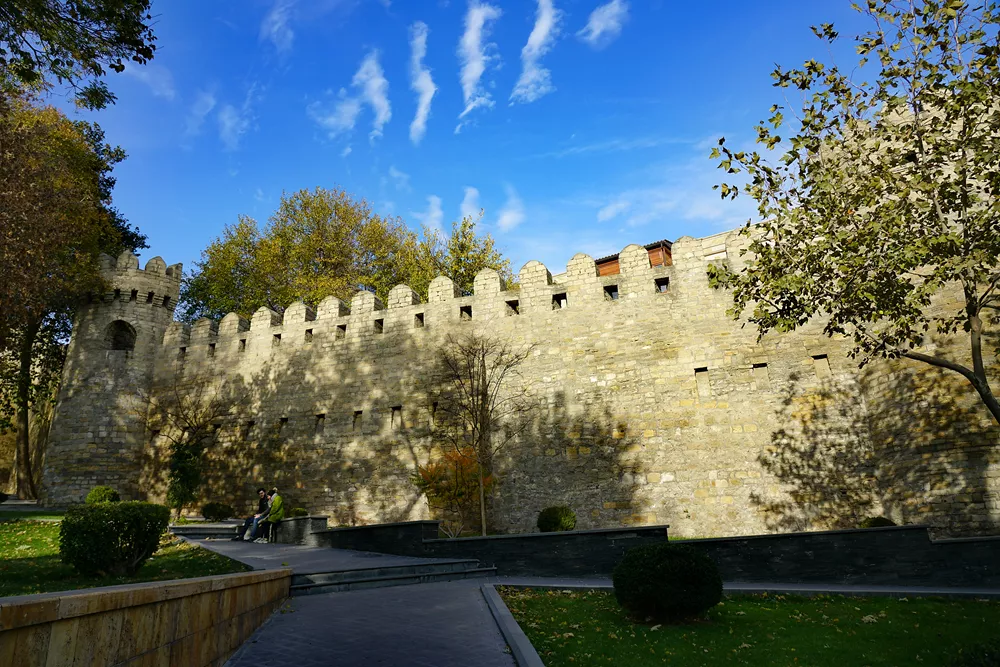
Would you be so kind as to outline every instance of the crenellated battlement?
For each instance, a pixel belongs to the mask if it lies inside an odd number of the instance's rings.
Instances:
[[[100,257],[101,274],[109,285],[109,291],[102,296],[103,301],[108,302],[119,300],[168,308],[172,312],[176,306],[179,296],[183,265],[179,263],[168,266],[160,256],[148,260],[144,268],[140,270],[138,257],[127,249],[116,258],[102,253]]]

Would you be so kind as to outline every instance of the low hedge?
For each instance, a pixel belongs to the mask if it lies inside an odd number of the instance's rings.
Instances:
[[[235,512],[232,507],[223,503],[211,502],[205,504],[202,509],[202,515],[207,521],[214,522],[223,521],[234,516]]]
[[[60,555],[63,562],[73,567],[83,575],[132,576],[158,548],[160,538],[167,528],[170,512],[166,506],[136,501],[123,502],[108,502],[72,507],[66,512],[60,527]]]
[[[642,620],[649,619],[665,622],[674,622],[702,616],[722,600],[723,582],[716,564],[707,554],[691,546],[670,544],[655,544],[628,549],[622,561],[613,570],[613,585],[616,598],[621,606]]]
[[[308,510],[304,508],[299,507],[297,508],[292,508],[288,513],[288,517],[304,517],[309,516]]]
[[[86,505],[106,502],[118,502],[121,500],[120,495],[116,490],[108,486],[94,486],[87,495],[85,501]]]
[[[863,529],[886,527],[892,527],[898,525],[890,519],[879,516],[877,517],[870,517],[863,519],[858,526]]]
[[[572,509],[566,506],[552,506],[544,509],[538,514],[537,525],[541,532],[550,532],[569,531],[574,529],[576,525],[576,516]]]

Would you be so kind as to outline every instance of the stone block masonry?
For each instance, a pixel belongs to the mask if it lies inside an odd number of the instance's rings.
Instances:
[[[290,506],[329,516],[332,526],[420,520],[433,514],[410,480],[413,472],[446,447],[440,415],[450,395],[435,371],[446,338],[474,331],[532,349],[514,382],[533,398],[524,433],[495,463],[498,482],[490,505],[495,529],[502,532],[532,531],[541,508],[562,503],[576,510],[579,529],[669,524],[673,535],[698,537],[855,526],[865,516],[884,514],[899,522],[919,522],[953,535],[997,532],[1000,524],[1000,462],[997,430],[961,377],[911,362],[876,363],[859,370],[846,340],[826,337],[812,324],[795,332],[763,336],[727,316],[731,295],[709,288],[706,270],[711,261],[740,267],[743,239],[731,231],[703,239],[681,238],[672,245],[672,263],[652,268],[645,248],[631,244],[618,255],[620,274],[599,276],[593,258],[578,253],[557,277],[535,260],[521,268],[518,289],[503,292],[497,273],[486,270],[476,277],[473,295],[461,295],[446,276],[434,279],[425,304],[406,285],[393,288],[384,307],[371,293],[359,292],[349,305],[330,297],[312,308],[297,302],[280,315],[262,307],[249,322],[233,314],[187,326],[170,320],[169,306],[124,301],[122,296],[145,290],[175,298],[179,268],[138,271],[129,255],[107,268],[118,292],[80,309],[44,472],[46,503],[76,503],[94,483],[113,483],[131,495],[162,499],[168,439],[152,413],[135,420],[124,406],[138,396],[246,397],[216,425],[203,499],[242,505],[259,485],[278,485]],[[135,348],[118,361],[106,329],[119,320],[135,329]],[[938,350],[951,346],[962,360],[963,340],[933,340]],[[955,309],[955,299],[944,298],[932,307]]]

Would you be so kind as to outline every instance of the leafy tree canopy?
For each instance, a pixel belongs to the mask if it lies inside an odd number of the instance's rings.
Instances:
[[[367,289],[385,301],[391,287],[405,283],[426,298],[428,285],[436,275],[450,275],[464,292],[470,292],[475,274],[484,268],[497,269],[508,283],[511,276],[509,261],[501,256],[490,234],[477,235],[476,222],[469,217],[454,225],[449,236],[425,227],[421,238],[399,219],[376,215],[365,200],[356,200],[343,190],[318,188],[284,195],[277,210],[263,228],[253,219],[243,215],[204,251],[193,275],[186,279],[182,291],[182,316],[190,321],[204,316],[217,318],[233,311],[248,319],[262,305],[279,312],[299,298],[314,307],[327,295],[349,300],[358,289]]]
[[[1000,406],[992,392],[983,358],[1000,306],[1000,53],[998,3],[988,0],[974,5],[960,0],[868,0],[859,10],[872,20],[872,30],[855,38],[859,62],[845,69],[811,60],[798,69],[774,69],[775,86],[801,96],[800,109],[772,106],[770,118],[756,126],[757,140],[767,152],[732,150],[723,138],[713,153],[723,171],[747,179],[743,185],[717,185],[725,199],[745,194],[757,202],[761,223],[745,226],[747,266],[737,272],[715,265],[709,271],[714,286],[732,289],[735,317],[745,313],[761,332],[793,330],[811,320],[822,321],[826,334],[851,336],[862,365],[874,357],[906,357],[961,373],[1000,423]],[[967,335],[967,351],[952,357],[929,346],[935,333]],[[830,23],[812,29],[824,43],[840,39]]]
[[[102,79],[106,67],[121,73],[129,60],[142,65],[153,58],[155,48],[148,0],[0,0],[0,87],[8,91],[25,85],[36,87],[52,80],[73,89],[80,105],[91,109],[102,108],[116,100]]]

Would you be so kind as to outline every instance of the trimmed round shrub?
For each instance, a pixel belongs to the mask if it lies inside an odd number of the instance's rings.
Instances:
[[[574,530],[576,523],[576,516],[572,509],[566,506],[556,506],[543,509],[538,515],[537,526],[541,532],[553,532]]]
[[[993,640],[983,643],[975,644],[971,646],[961,648],[957,656],[948,663],[949,667],[996,667],[1000,666],[1000,640]]]
[[[85,503],[89,505],[97,503],[114,502],[119,502],[121,499],[119,493],[109,486],[94,486],[86,496]]]
[[[633,548],[627,551],[623,559],[613,571],[613,585],[616,598],[623,608],[641,619],[649,618],[663,622],[674,622],[702,616],[722,600],[723,582],[716,563],[705,553],[691,546],[665,543]]]
[[[288,516],[291,517],[305,517],[310,515],[307,509],[299,507],[300,508],[293,508],[289,511]]]
[[[84,576],[102,575],[121,576],[134,574],[158,548],[160,538],[167,528],[170,512],[166,506],[136,501],[107,502],[71,507],[66,513],[60,525],[60,556],[63,562],[73,567]]]
[[[204,505],[202,509],[202,515],[207,521],[214,522],[222,521],[231,518],[235,513],[232,507],[223,503],[211,502]]]
[[[859,527],[864,529],[871,528],[890,527],[898,525],[888,518],[878,516],[880,517],[868,517],[860,522]]]

